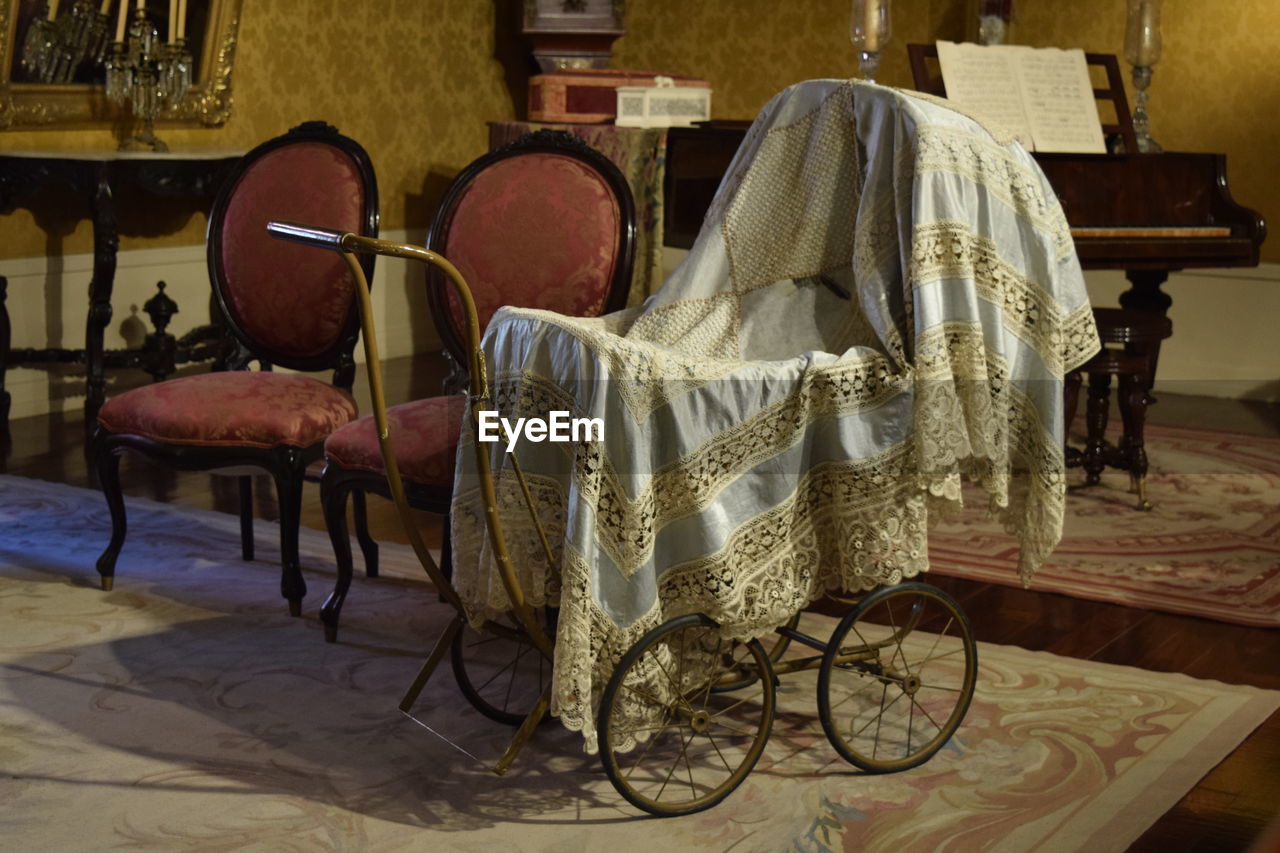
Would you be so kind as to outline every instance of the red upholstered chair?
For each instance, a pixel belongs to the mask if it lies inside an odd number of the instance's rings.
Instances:
[[[373,168],[364,149],[323,122],[309,122],[248,152],[221,191],[210,214],[207,248],[209,269],[216,301],[236,346],[226,371],[188,376],[141,387],[109,399],[99,412],[94,438],[95,467],[112,516],[112,537],[96,566],[104,589],[112,589],[115,565],[126,535],[126,519],[118,472],[120,454],[129,450],[176,469],[211,471],[239,476],[243,558],[253,558],[251,480],[244,468],[264,469],[274,477],[279,502],[282,564],[282,592],[293,615],[300,615],[305,585],[299,566],[298,531],[304,473],[308,465],[321,457],[325,437],[357,416],[349,391],[354,377],[353,351],[359,331],[351,273],[340,256],[270,239],[265,226],[270,219],[299,220],[376,237],[379,201]],[[301,374],[270,372],[273,364],[297,371],[333,371],[332,384]],[[372,255],[361,258],[371,277]],[[255,358],[264,369],[246,370]]]
[[[504,305],[539,308],[570,315],[593,316],[624,308],[634,265],[635,219],[633,199],[625,178],[607,158],[563,131],[538,131],[473,161],[449,186],[435,217],[425,246],[451,260],[472,288],[482,326]],[[420,509],[446,515],[452,490],[455,454],[465,410],[465,395],[448,393],[391,407],[388,414],[401,473],[410,503]],[[373,419],[365,416],[335,432],[325,444],[326,466],[320,483],[323,508],[338,564],[338,583],[321,610],[327,641],[335,641],[339,615],[352,576],[352,556],[345,524],[347,495],[366,491],[389,497]],[[455,365],[465,364],[460,308],[433,268],[427,278],[427,292],[434,322]],[[376,575],[377,545],[361,537],[367,574]],[[448,572],[448,524],[443,565]]]

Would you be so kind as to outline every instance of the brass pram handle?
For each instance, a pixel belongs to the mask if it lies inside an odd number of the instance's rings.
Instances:
[[[477,417],[477,404],[488,400],[487,376],[480,340],[478,315],[470,289],[459,271],[446,258],[423,247],[368,237],[348,232],[288,222],[272,221],[267,224],[267,232],[278,239],[340,252],[347,263],[356,285],[356,295],[360,308],[361,328],[376,426],[389,487],[404,529],[419,559],[434,585],[459,614],[466,613],[461,599],[430,554],[412,517],[391,442],[371,299],[365,272],[354,256],[360,252],[422,261],[442,271],[459,298],[463,312],[472,390],[469,413],[474,427]],[[534,645],[550,660],[553,656],[553,643],[538,622],[516,577],[502,531],[490,461],[483,444],[475,442],[478,472],[489,532],[499,570],[515,614]]]
[[[339,251],[343,251],[343,239],[350,233],[336,230],[302,225],[294,223],[273,221],[268,223],[267,230],[273,237],[292,242]]]

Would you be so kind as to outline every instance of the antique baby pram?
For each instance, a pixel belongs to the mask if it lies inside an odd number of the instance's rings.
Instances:
[[[959,505],[961,474],[973,480],[1022,544],[1022,571],[1027,578],[1059,538],[1062,507],[1062,375],[1090,355],[1098,342],[1065,221],[1037,168],[1022,149],[995,140],[977,122],[932,102],[868,84],[814,80],[791,88],[767,105],[731,166],[690,258],[644,306],[594,321],[504,308],[489,325],[483,344],[466,283],[448,261],[424,249],[284,223],[269,226],[277,236],[342,251],[359,286],[374,405],[390,485],[413,545],[441,596],[458,610],[402,704],[406,710],[449,649],[466,697],[490,717],[523,722],[497,769],[503,773],[548,710],[582,733],[622,797],[651,814],[685,814],[713,806],[740,784],[763,753],[776,707],[776,675],[816,669],[819,718],[836,752],[868,772],[903,770],[929,759],[956,731],[972,698],[977,651],[967,618],[949,595],[908,578],[927,568],[926,531],[931,514]],[[453,495],[454,578],[445,578],[424,547],[403,500],[378,375],[376,346],[357,251],[418,259],[443,269],[466,316],[472,401]],[[601,441],[520,444],[516,453],[475,440],[482,410],[510,418],[547,416],[556,410],[601,417],[607,433]],[[860,595],[825,642],[796,630],[798,611],[830,592]],[[468,663],[464,621],[501,641],[473,649],[498,655]],[[790,645],[807,646],[814,654],[784,657]],[[768,651],[757,638],[776,635]]]

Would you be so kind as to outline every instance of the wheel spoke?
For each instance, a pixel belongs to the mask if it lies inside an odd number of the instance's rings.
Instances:
[[[917,670],[926,663],[936,660],[939,660],[957,654],[963,654],[967,651],[963,645],[958,647],[921,660],[917,665]]]
[[[486,680],[475,688],[478,692],[483,690],[509,670],[513,670],[516,667],[523,652],[519,652],[516,657],[503,666]]]
[[[707,675],[707,680],[700,699],[698,700],[703,707],[707,705],[712,688],[717,679],[714,675],[714,670]],[[723,643],[723,639],[718,637],[716,651],[712,659],[719,659]],[[732,655],[729,659],[732,660]]]
[[[730,705],[710,715],[710,719],[714,719],[733,710],[734,709],[752,700],[755,697],[749,696],[742,698]]]
[[[931,657],[943,637],[949,629],[954,620],[954,617],[949,617],[947,622],[943,629],[935,634],[934,642],[926,656],[920,663],[921,666],[933,658]]]
[[[912,696],[910,699],[913,708],[919,708],[922,714],[940,731],[941,731],[943,727],[937,723],[925,708]]]
[[[509,679],[503,705],[504,710],[510,706],[512,691],[514,688],[520,662],[526,652],[533,648],[530,646],[525,646],[521,648],[511,666],[511,675]]]
[[[629,779],[631,774],[638,768],[640,764],[660,738],[656,736],[650,738],[648,743],[637,758],[630,769],[623,776]],[[663,730],[669,728],[668,722],[670,718],[670,708],[667,707],[663,718],[662,727]]]
[[[692,707],[684,696],[678,681],[672,678],[658,655],[658,650],[654,648],[653,657],[657,668],[661,671],[673,688],[674,696],[687,708],[692,709]]]
[[[624,683],[621,686],[638,696],[651,702],[655,705],[660,707],[669,708],[669,703],[641,690],[630,684]]]
[[[733,769],[725,758],[719,747],[716,743],[713,735],[708,731],[706,733],[708,741],[710,742],[717,755],[719,756],[727,771],[732,775]]]
[[[861,735],[863,731],[874,722],[878,723],[886,710],[894,705],[898,700],[904,694],[900,692],[887,706],[883,704],[884,695],[882,693],[881,707],[880,714],[869,720],[856,732],[851,732],[851,738]],[[887,693],[887,682],[884,686],[884,692]],[[851,724],[856,721],[851,719]]]
[[[884,699],[887,694],[887,683],[882,688],[881,711],[876,717],[876,729],[873,741],[873,746],[872,757],[875,758],[878,750],[881,725],[884,715],[885,710]],[[896,702],[898,697],[895,697],[894,702]]]
[[[921,689],[928,689],[939,690],[956,693],[962,693],[964,692],[963,688],[957,687],[952,687],[934,684],[927,684],[922,682],[920,686]]]
[[[747,737],[755,737],[754,733],[750,731],[735,727],[723,721],[713,719],[708,721],[709,724],[714,724],[735,734]]]
[[[872,675],[871,678],[876,680],[864,680],[862,685],[858,689],[847,695],[837,703],[831,706],[831,711],[835,710],[863,692],[876,684],[884,681],[883,677],[876,676]]]
[[[905,653],[902,647],[902,636],[898,631],[894,619],[893,609],[891,600],[886,600],[886,609],[888,616],[894,644],[895,644],[897,651],[890,659],[891,663],[897,656],[901,656],[908,675],[911,674],[909,667],[906,666]]]

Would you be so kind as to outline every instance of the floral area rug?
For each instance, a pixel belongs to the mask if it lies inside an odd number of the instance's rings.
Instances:
[[[344,612],[340,644],[325,644],[315,613],[333,574],[325,535],[304,529],[303,555],[311,590],[302,619],[288,618],[273,561],[241,562],[235,518],[131,499],[130,531],[112,593],[99,591],[93,565],[110,529],[100,494],[58,485],[0,476],[0,833],[14,850],[170,850],[729,851],[1122,850],[1280,705],[1280,693],[982,645],[975,702],[958,734],[925,766],[894,775],[867,777],[840,761],[815,719],[813,675],[784,676],[773,735],[760,765],[724,803],[705,813],[665,821],[641,816],[620,800],[578,737],[554,723],[541,727],[504,778],[489,772],[511,732],[471,711],[444,666],[407,718],[395,706],[450,614],[426,585],[395,576],[355,581]],[[383,546],[388,568],[412,568],[407,549]],[[263,523],[257,553],[273,554],[276,530]],[[832,622],[815,615],[806,627],[818,635]]]
[[[1181,428],[1149,426],[1145,434],[1150,466],[1147,488],[1153,511],[1136,512],[1126,473],[1107,470],[1100,485],[1085,488],[1080,470],[1070,471],[1063,540],[1032,581],[1032,589],[1255,626],[1280,627],[1280,439]],[[971,504],[958,522],[941,525],[930,533],[930,555],[933,572],[1006,585],[1018,585],[1016,542]]]

